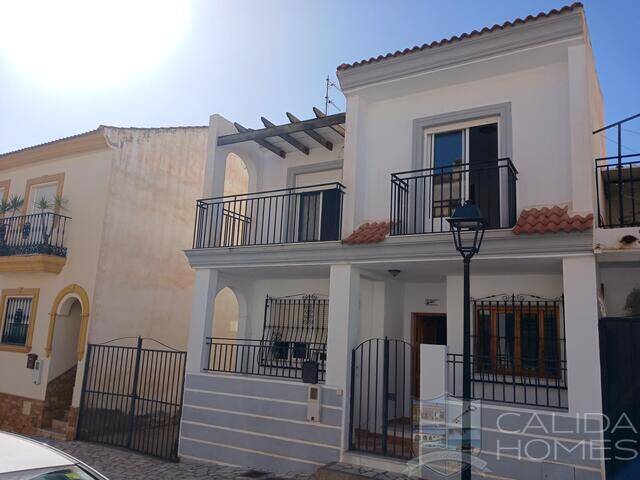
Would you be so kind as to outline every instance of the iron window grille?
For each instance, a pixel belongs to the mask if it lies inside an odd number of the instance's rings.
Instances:
[[[268,348],[262,349],[258,362],[262,366],[273,366],[300,369],[305,361],[315,361],[323,365],[326,358],[326,350],[328,315],[328,297],[317,294],[300,294],[283,297],[275,297],[267,296],[265,303],[265,309],[263,331],[261,345]]]
[[[13,345],[25,345],[28,333],[31,311],[32,297],[7,297],[4,315],[4,322],[2,332],[2,343]]]
[[[566,347],[563,308],[563,298],[545,298],[533,295],[515,294],[502,294],[472,300],[472,310],[474,314],[474,332],[472,336],[472,397],[501,402],[563,408],[567,408]],[[461,393],[461,378],[462,354],[452,353],[447,356],[454,395]]]

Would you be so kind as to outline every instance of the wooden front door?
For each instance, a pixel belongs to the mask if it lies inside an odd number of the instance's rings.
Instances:
[[[413,387],[413,395],[419,397],[420,375],[420,364],[419,353],[421,344],[442,345],[447,345],[447,319],[445,314],[413,313],[413,322],[412,343],[414,347],[415,357],[412,377]]]

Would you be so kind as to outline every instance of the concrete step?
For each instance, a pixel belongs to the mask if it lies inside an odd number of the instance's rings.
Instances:
[[[67,426],[67,421],[65,420],[57,419],[53,419],[51,423],[51,430],[58,433],[62,434],[66,434]]]
[[[49,429],[44,428],[40,428],[37,432],[37,436],[44,438],[56,440],[61,441],[66,441],[66,434],[57,432]]]

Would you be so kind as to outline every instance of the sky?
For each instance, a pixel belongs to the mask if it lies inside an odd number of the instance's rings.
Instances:
[[[261,128],[260,115],[276,123],[287,123],[286,110],[303,119],[313,117],[312,106],[324,107],[325,78],[329,74],[334,81],[337,65],[440,39],[565,5],[559,0],[446,0],[320,0],[112,0],[108,2],[94,0],[20,1],[0,2],[0,153],[95,129],[99,125],[152,127],[208,124],[209,115],[219,113],[248,127]],[[585,0],[585,8],[605,105],[607,123],[640,112],[640,61],[638,35],[640,27],[640,0]],[[622,141],[630,150],[640,151],[640,125]],[[344,98],[335,89],[332,95],[338,106],[344,108]]]

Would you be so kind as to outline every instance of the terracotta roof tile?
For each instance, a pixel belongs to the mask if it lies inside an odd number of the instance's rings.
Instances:
[[[449,44],[507,28],[545,18],[573,11],[578,8],[583,8],[582,3],[577,2],[559,9],[554,9],[548,12],[541,12],[536,15],[530,15],[523,19],[519,18],[489,27],[485,27],[479,31],[475,30],[469,33],[464,33],[458,36],[454,36],[430,43],[426,43],[420,46],[416,46],[384,55],[361,60],[350,64],[344,63],[337,67],[337,71],[341,71],[377,62],[391,58],[397,57]]]
[[[513,229],[513,234],[538,234],[564,232],[584,231],[592,228],[593,224],[593,214],[589,214],[585,216],[579,215],[569,215],[568,211],[568,207],[553,206],[553,207],[536,208],[526,209],[521,212],[516,225]]]
[[[361,225],[346,238],[343,243],[351,245],[356,244],[366,244],[382,242],[390,232],[390,221],[379,221],[377,222],[368,222]]]

